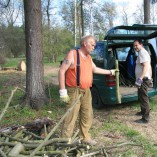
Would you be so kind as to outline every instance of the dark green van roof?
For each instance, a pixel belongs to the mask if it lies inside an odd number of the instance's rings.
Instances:
[[[145,40],[150,39],[156,37],[157,37],[157,25],[153,25],[145,24],[141,25],[139,24],[135,24],[131,26],[120,26],[114,27],[107,32],[107,34],[104,39],[107,40],[133,40],[137,38],[139,38]]]

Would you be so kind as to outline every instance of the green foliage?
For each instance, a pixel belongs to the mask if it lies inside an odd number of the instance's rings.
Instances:
[[[66,28],[70,31],[74,33],[74,14],[75,16],[74,10],[75,12],[73,0],[67,0],[69,1],[64,1],[63,5],[62,3],[61,14],[63,19],[63,23]]]
[[[45,56],[50,60],[48,61],[56,62],[59,55],[60,55],[66,52],[71,48],[72,48],[74,44],[73,37],[72,33],[66,29],[59,28],[55,28],[51,30],[48,30],[47,26],[46,28],[45,26],[43,33],[43,42],[44,56]]]
[[[101,5],[97,4],[95,1],[91,0],[87,0],[83,2],[83,17],[80,16],[82,16],[81,7],[81,2],[77,2],[77,10],[76,15],[77,13],[77,20],[76,33],[78,38],[77,41],[79,40],[79,39],[82,35],[82,27],[84,27],[84,32],[89,32],[94,34],[94,36],[97,36],[97,39],[102,40],[104,39],[105,34],[109,28],[113,27],[113,22],[116,17],[117,13],[116,12],[116,8],[115,3],[111,2],[102,2]],[[62,17],[64,26],[74,34],[75,20],[75,16],[74,18],[75,13],[75,9],[74,4],[72,0],[65,0],[62,5],[61,12]],[[82,21],[83,19],[83,23],[82,25]]]
[[[25,43],[24,28],[22,27],[15,26],[9,25],[8,27],[4,26],[0,29],[2,29],[1,36],[2,36],[6,46],[5,45],[5,49],[2,50],[8,53],[6,54],[9,56],[13,55],[11,56],[16,57],[17,57],[21,55],[24,55],[25,53]]]

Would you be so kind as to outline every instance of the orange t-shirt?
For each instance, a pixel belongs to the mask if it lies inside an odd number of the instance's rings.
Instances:
[[[86,89],[92,86],[93,77],[92,68],[92,59],[90,55],[87,55],[86,59],[84,59],[81,55],[79,51],[80,61],[80,83],[79,87],[83,89]],[[76,72],[77,56],[76,51],[74,51],[74,68],[69,68],[66,73],[66,85],[70,87],[77,87],[76,78]]]

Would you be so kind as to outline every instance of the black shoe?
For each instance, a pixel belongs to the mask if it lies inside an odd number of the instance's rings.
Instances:
[[[134,115],[141,116],[142,116],[142,112],[140,112],[142,111],[138,112]]]
[[[147,124],[149,121],[145,119],[142,118],[142,119],[135,120],[136,123],[143,124]]]

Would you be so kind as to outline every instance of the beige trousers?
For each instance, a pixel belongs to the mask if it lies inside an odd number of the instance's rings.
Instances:
[[[66,105],[67,109],[71,107],[73,100],[74,102],[79,95],[80,94],[82,94],[82,96],[80,99],[80,100],[73,109],[66,117],[63,123],[62,128],[62,137],[68,137],[68,138],[72,137],[76,121],[79,114],[79,132],[80,138],[84,139],[82,140],[87,140],[91,138],[89,132],[89,130],[92,124],[93,117],[92,102],[91,93],[90,89],[85,89],[85,90],[75,87],[68,87],[67,90],[68,90],[68,94],[70,98],[70,102]]]

